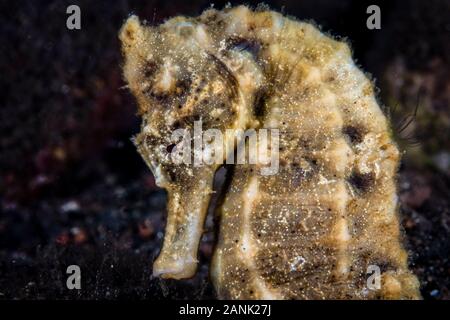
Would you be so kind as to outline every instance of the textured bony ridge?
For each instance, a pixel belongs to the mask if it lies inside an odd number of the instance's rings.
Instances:
[[[137,99],[142,120],[141,131],[135,139],[138,150],[154,173],[158,185],[168,190],[168,217],[163,248],[153,267],[154,275],[179,279],[194,276],[197,260],[197,250],[218,164],[197,167],[192,164],[175,164],[164,161],[172,142],[169,134],[179,127],[193,131],[196,121],[201,120],[204,129],[219,129],[276,128],[280,130],[279,156],[280,162],[278,174],[268,176],[261,175],[260,164],[235,165],[220,208],[220,232],[211,267],[211,277],[219,297],[239,299],[321,299],[420,298],[417,278],[408,271],[406,252],[401,245],[395,177],[399,159],[398,150],[392,141],[387,121],[376,101],[372,84],[353,62],[348,45],[323,34],[312,25],[287,18],[276,12],[264,9],[253,11],[244,6],[219,10],[209,9],[197,18],[176,17],[157,27],[144,26],[135,15],[129,18],[120,33],[125,60],[124,75],[130,89]],[[369,266],[377,266],[381,273],[380,288],[369,288],[367,284]],[[223,156],[233,152],[234,138],[226,137]]]

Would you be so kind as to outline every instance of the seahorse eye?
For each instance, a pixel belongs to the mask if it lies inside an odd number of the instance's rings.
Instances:
[[[157,70],[157,63],[154,61],[149,61],[144,65],[143,70],[143,76],[148,79],[149,78],[153,77]]]
[[[261,46],[260,42],[254,39],[248,39],[240,37],[232,37],[227,39],[227,49],[231,50],[246,51],[250,53],[253,57],[255,59],[257,59],[260,51],[261,50]]]

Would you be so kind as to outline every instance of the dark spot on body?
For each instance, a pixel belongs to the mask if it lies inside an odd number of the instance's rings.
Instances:
[[[230,100],[234,100],[237,99],[238,95],[238,91],[239,85],[237,79],[225,63],[213,54],[209,54],[208,57],[210,58],[211,62],[213,62],[217,68],[218,73],[222,79],[226,82],[228,90],[230,91]]]
[[[375,261],[369,264],[374,265],[375,265],[379,267],[382,274],[383,273],[390,271],[394,271],[397,270],[397,267],[390,261],[382,259],[375,260]]]
[[[333,75],[329,75],[325,80],[327,82],[331,82],[335,81],[336,77],[335,79],[335,75],[331,74]]]
[[[171,170],[168,170],[168,172],[171,182],[177,182],[177,180],[176,173]],[[176,233],[179,234],[181,233]]]
[[[258,56],[261,49],[261,43],[255,39],[247,39],[240,37],[231,37],[226,40],[227,44],[227,49],[230,50],[246,51],[250,53],[253,57],[256,60]]]
[[[343,128],[343,133],[349,137],[350,142],[354,144],[358,144],[362,142],[365,134],[366,133],[365,130],[360,127],[354,126],[347,126]]]
[[[151,146],[155,145],[159,143],[158,139],[155,137],[150,135],[146,135],[145,138],[145,143],[147,146]]]
[[[179,97],[187,92],[188,92],[192,82],[190,79],[181,79],[183,80],[178,80],[176,84],[176,92]]]
[[[374,184],[375,180],[375,176],[372,172],[364,174],[354,172],[350,177],[348,181],[353,187],[356,191],[364,193],[370,190]]]
[[[199,121],[200,119],[200,115],[196,114],[190,114],[185,116],[180,119],[180,124],[181,124],[185,127],[189,127],[193,126],[194,122]]]
[[[214,24],[219,22],[222,21],[218,19],[220,19],[220,17],[217,12],[213,12],[205,17],[201,17],[204,19],[200,19],[206,24]]]

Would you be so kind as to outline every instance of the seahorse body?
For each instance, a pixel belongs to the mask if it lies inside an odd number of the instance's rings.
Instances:
[[[236,165],[220,211],[220,232],[211,267],[211,277],[219,297],[237,299],[323,299],[420,298],[418,280],[407,268],[407,252],[401,246],[395,179],[400,154],[391,138],[389,125],[376,101],[372,83],[353,63],[348,45],[325,35],[312,25],[287,18],[276,12],[264,9],[253,11],[244,6],[219,10],[209,9],[197,18],[176,17],[157,27],[143,27],[136,17],[130,17],[122,29],[120,36],[125,57],[124,74],[131,90],[137,98],[143,118],[142,130],[136,139],[138,149],[155,174],[158,183],[169,191],[169,216],[163,248],[153,267],[156,275],[177,279],[192,276],[195,271],[197,250],[215,171],[219,165],[206,165],[198,169],[192,165],[175,165],[162,162],[165,147],[171,143],[166,136],[177,126],[192,129],[194,120],[202,119],[204,128],[226,129],[275,128],[280,129],[279,172],[274,175],[261,175],[262,164]],[[379,288],[367,287],[370,265],[380,267],[382,284]],[[234,140],[230,138],[224,143],[228,148]]]

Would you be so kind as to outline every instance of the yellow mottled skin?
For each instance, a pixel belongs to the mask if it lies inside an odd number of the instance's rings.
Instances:
[[[197,260],[197,251],[217,164],[195,167],[191,164],[175,165],[164,162],[164,150],[170,143],[170,132],[179,127],[192,130],[194,121],[202,119],[204,129],[214,128],[219,129],[276,128],[280,130],[280,167],[277,175],[261,176],[260,165],[236,165],[220,211],[220,232],[211,267],[211,277],[219,297],[237,299],[420,299],[418,280],[407,268],[407,254],[401,244],[395,177],[400,155],[391,138],[388,122],[376,101],[372,84],[353,62],[348,44],[331,39],[312,25],[284,17],[279,13],[263,9],[253,11],[244,6],[219,10],[209,9],[197,18],[176,17],[157,27],[143,26],[135,15],[129,18],[120,33],[125,58],[124,75],[130,89],[137,98],[143,120],[141,133],[135,139],[139,151],[155,175],[158,185],[167,189],[169,194],[168,219],[163,248],[153,267],[154,275],[179,279],[194,276]],[[372,264],[381,269],[381,289],[367,288],[368,268]]]

